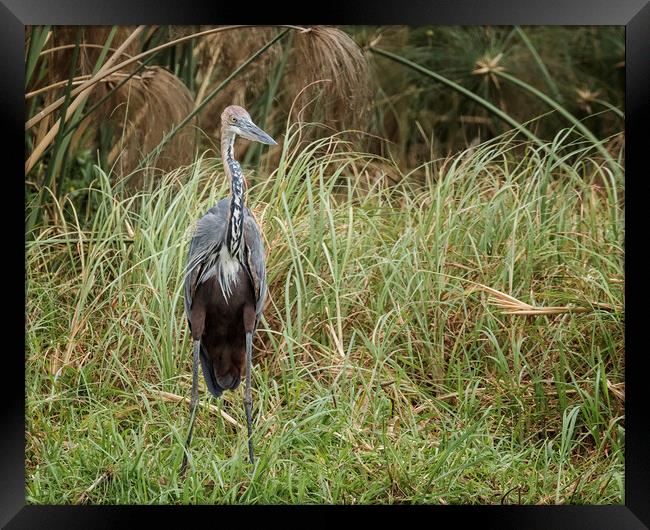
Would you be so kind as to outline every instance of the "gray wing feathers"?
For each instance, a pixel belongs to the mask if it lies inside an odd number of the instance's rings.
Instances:
[[[225,233],[227,226],[227,219],[229,203],[228,199],[222,199],[203,216],[198,222],[190,244],[187,266],[185,272],[184,301],[186,314],[189,316],[193,297],[199,282],[201,275],[209,257],[217,254],[218,250],[225,241]]]
[[[258,322],[262,313],[267,293],[265,265],[265,253],[263,239],[258,226],[252,214],[247,207],[244,222],[245,257],[247,268],[251,277],[256,297],[256,313]]]

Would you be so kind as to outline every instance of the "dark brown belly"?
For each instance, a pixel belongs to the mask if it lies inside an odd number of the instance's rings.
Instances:
[[[201,342],[211,362],[216,381],[223,389],[233,389],[238,386],[245,366],[245,342],[244,309],[246,305],[254,305],[254,296],[250,281],[244,269],[240,267],[236,277],[236,281],[232,284],[230,296],[226,299],[223,295],[217,275],[211,278],[197,289],[197,295],[205,301],[206,313],[204,330]]]

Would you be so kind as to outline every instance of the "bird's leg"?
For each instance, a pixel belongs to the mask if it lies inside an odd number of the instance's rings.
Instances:
[[[195,420],[199,397],[198,394],[198,368],[200,348],[200,340],[195,340],[194,343],[193,366],[192,373],[192,390],[190,404],[190,423],[188,436],[185,443],[183,459],[180,471],[181,479],[184,475],[186,470],[188,458],[189,448],[192,436],[194,422]]]
[[[248,441],[249,457],[252,465],[254,462],[254,455],[252,441],[252,407],[251,384],[252,356],[252,332],[246,332],[246,362],[247,366],[246,371],[246,384],[244,400],[245,411],[246,411],[248,435]]]

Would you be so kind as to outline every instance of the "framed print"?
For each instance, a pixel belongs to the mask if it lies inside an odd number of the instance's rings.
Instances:
[[[241,517],[239,509],[360,510],[390,515],[401,510],[431,510],[451,523],[476,521],[491,528],[643,528],[648,526],[648,432],[643,409],[642,274],[644,171],[639,161],[648,148],[648,6],[646,2],[489,2],[464,2],[332,6],[321,24],[298,24],[318,17],[289,13],[285,24],[262,23],[260,15],[283,22],[271,5],[246,24],[234,5],[215,6],[207,2],[86,3],[3,2],[3,104],[7,133],[7,192],[24,196],[24,233],[6,227],[17,240],[6,271],[25,310],[6,312],[24,358],[8,347],[5,410],[1,521],[8,528],[122,526],[152,513],[178,525],[197,508]]]

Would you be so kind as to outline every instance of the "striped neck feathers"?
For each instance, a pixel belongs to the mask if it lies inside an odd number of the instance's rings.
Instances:
[[[222,157],[227,175],[230,177],[230,186],[231,190],[230,199],[230,207],[228,219],[228,225],[226,237],[226,244],[229,254],[233,257],[239,257],[241,253],[243,232],[244,202],[244,182],[240,164],[234,159],[234,143],[235,135],[232,132],[222,139]]]

